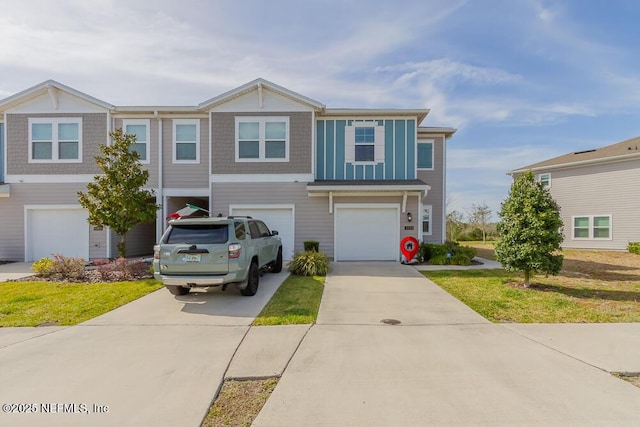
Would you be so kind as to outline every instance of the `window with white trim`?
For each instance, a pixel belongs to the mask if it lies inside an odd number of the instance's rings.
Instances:
[[[272,117],[236,117],[235,121],[236,131],[235,158],[237,162],[285,162],[289,161],[289,118],[280,116]]]
[[[384,154],[385,156],[384,143],[385,138],[384,131],[384,126],[378,125],[378,121],[372,121],[353,121],[352,124],[345,127],[345,161],[349,163],[371,164],[384,162]]]
[[[432,235],[432,206],[428,205],[430,206],[424,206],[423,208],[421,220],[422,220],[422,234],[425,235]]]
[[[139,154],[141,163],[146,164],[150,164],[150,134],[149,136],[150,123],[148,119],[130,119],[126,120],[123,120],[123,130],[126,135],[136,135],[136,142],[131,147],[131,151],[135,151]]]
[[[434,158],[433,141],[427,141],[419,140],[417,144],[417,168],[424,170],[433,170]]]
[[[200,139],[200,119],[173,119],[173,163],[188,163],[195,164],[199,163]]]
[[[573,231],[572,238],[575,240],[588,239],[592,240],[597,239],[609,240],[612,239],[612,235],[611,231],[612,225],[612,215],[595,215],[593,216],[574,216],[572,219]]]
[[[549,173],[546,173],[542,174],[538,174],[537,179],[540,184],[544,187],[546,188],[550,188],[551,186],[551,174]]]
[[[29,126],[29,163],[78,163],[82,161],[82,118],[74,118],[62,117],[60,118],[29,118],[28,122]]]

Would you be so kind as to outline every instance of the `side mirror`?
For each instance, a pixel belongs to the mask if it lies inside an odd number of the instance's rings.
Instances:
[[[279,234],[277,230],[272,230],[271,233],[272,236],[278,236],[278,234]]]

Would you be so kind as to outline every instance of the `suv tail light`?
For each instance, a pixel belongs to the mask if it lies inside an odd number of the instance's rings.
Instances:
[[[153,250],[154,248],[154,259],[159,260],[160,258],[160,245],[154,245]]]
[[[241,253],[241,245],[239,244],[230,244],[228,248],[229,252],[228,257],[232,259],[235,258],[239,258]]]

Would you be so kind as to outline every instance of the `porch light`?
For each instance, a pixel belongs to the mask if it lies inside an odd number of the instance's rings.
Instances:
[[[407,221],[410,222],[412,221],[412,214],[409,212],[407,212]]]

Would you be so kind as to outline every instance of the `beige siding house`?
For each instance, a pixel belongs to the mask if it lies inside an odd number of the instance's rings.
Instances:
[[[130,255],[148,255],[166,227],[168,215],[190,204],[204,208],[212,215],[248,215],[261,218],[282,237],[285,259],[302,250],[304,240],[318,240],[322,251],[337,260],[400,260],[400,240],[410,235],[421,241],[440,242],[444,241],[446,143],[456,130],[448,127],[421,127],[429,111],[424,109],[332,109],[319,102],[268,81],[258,79],[191,107],[143,106],[115,106],[51,80],[0,101],[0,216],[4,219],[0,229],[0,259],[32,261],[56,253],[90,259],[116,256],[117,236],[105,228],[88,225],[86,212],[78,205],[77,196],[99,171],[94,160],[101,144],[109,144],[109,132],[119,128],[137,137],[133,149],[140,153],[142,166],[151,172],[147,187],[155,192],[159,206],[156,223],[138,225],[126,236]]]
[[[515,175],[528,171],[533,171],[539,181],[549,188],[550,192],[561,208],[561,214],[564,224],[564,248],[611,249],[624,250],[630,241],[640,241],[640,224],[637,219],[640,208],[640,191],[637,184],[640,180],[640,138],[634,138],[622,142],[592,150],[571,153],[514,170],[508,173]]]

